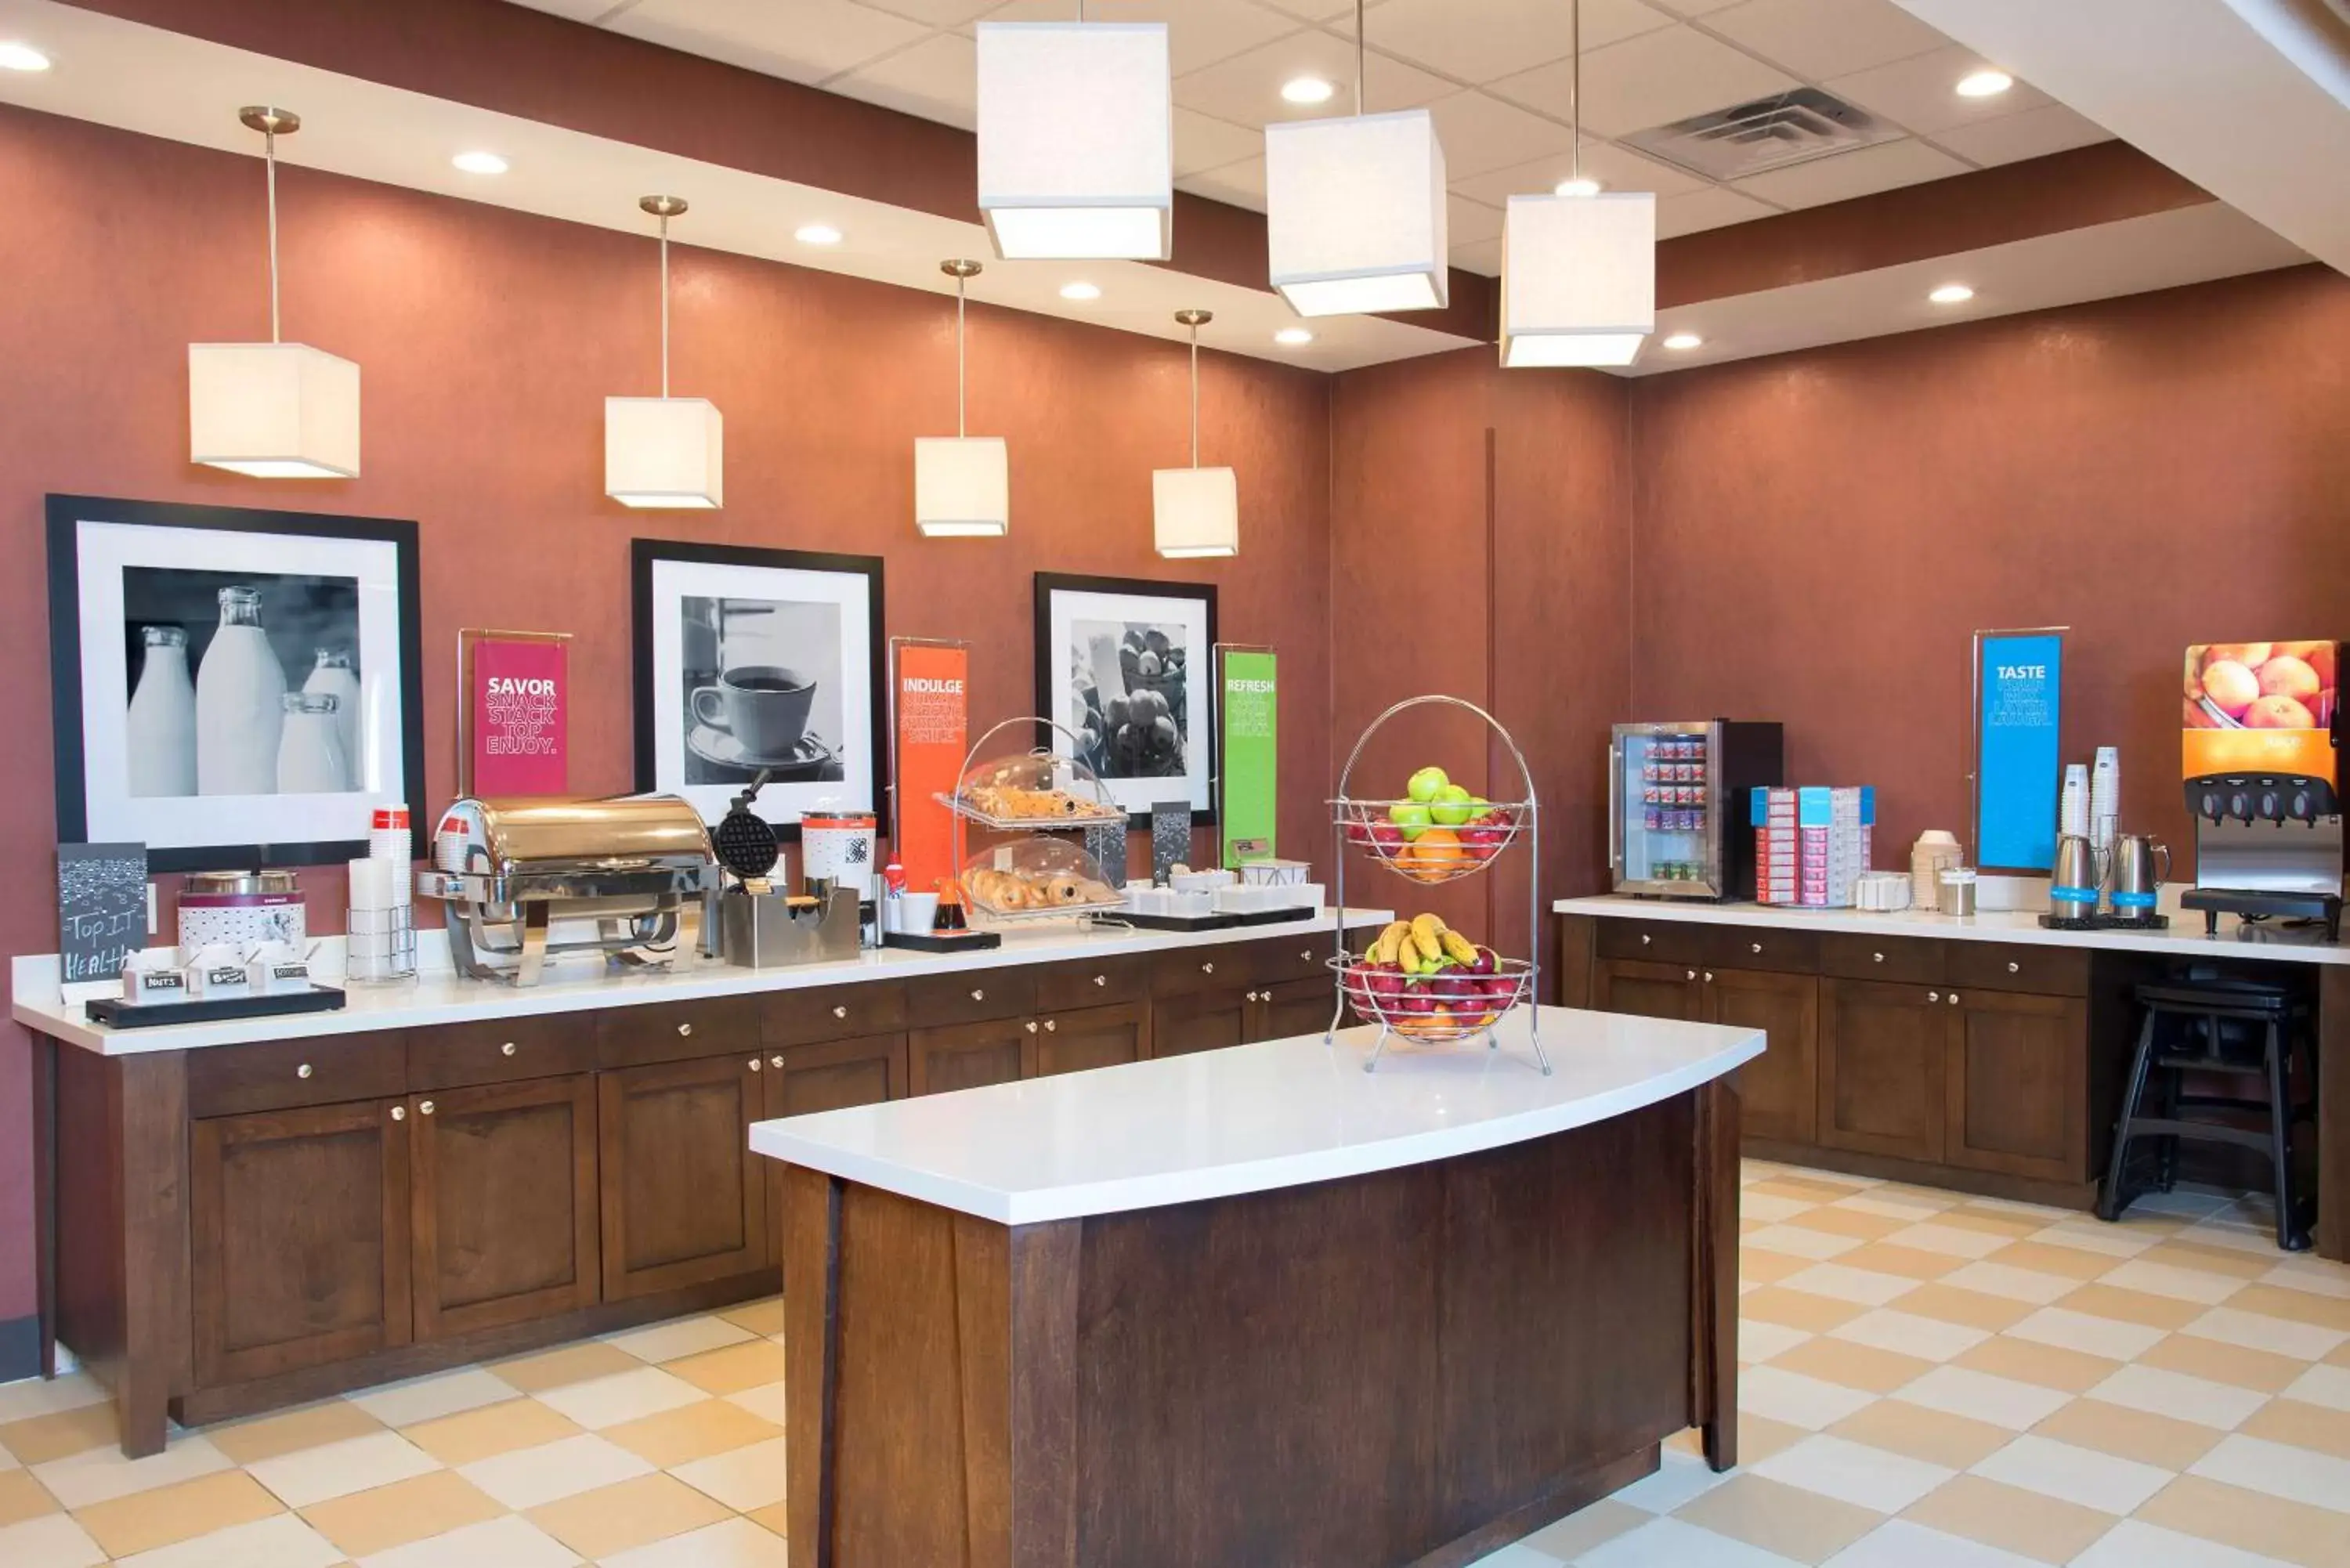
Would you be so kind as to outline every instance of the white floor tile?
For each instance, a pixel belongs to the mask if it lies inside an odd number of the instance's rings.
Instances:
[[[1859,1239],[1787,1224],[1772,1224],[1741,1237],[1741,1244],[1819,1262],[1832,1259],[1863,1245]]]
[[[0,1563],[14,1568],[95,1568],[109,1562],[105,1552],[68,1513],[51,1513],[0,1528]]]
[[[2013,1267],[1991,1260],[1973,1262],[1943,1277],[1944,1284],[2038,1305],[2048,1305],[2076,1290],[2082,1282],[2068,1277]]]
[[[650,1363],[660,1363],[746,1341],[757,1336],[719,1315],[712,1314],[671,1321],[607,1335],[607,1342]]]
[[[2072,1350],[2116,1361],[2132,1361],[2168,1336],[2164,1330],[2059,1307],[2044,1307],[2004,1331],[2009,1336],[2058,1348]]]
[[[1888,1515],[1898,1513],[1950,1479],[1956,1472],[1942,1467],[1822,1433],[1802,1440],[1751,1469],[1760,1476]]]
[[[384,1385],[349,1397],[350,1401],[389,1426],[401,1428],[516,1397],[518,1392],[494,1374],[481,1367],[472,1367]]]
[[[785,1385],[781,1382],[754,1386],[724,1397],[726,1400],[779,1427],[787,1425],[785,1403]]]
[[[779,1437],[671,1468],[670,1474],[742,1513],[784,1501],[785,1484],[785,1441]]]
[[[1816,1201],[1794,1199],[1768,1193],[1742,1192],[1740,1203],[1740,1218],[1768,1221],[1784,1220],[1821,1206]]]
[[[2350,1266],[2324,1262],[2312,1262],[2299,1258],[2277,1265],[2262,1277],[2261,1282],[2337,1299],[2350,1299]]]
[[[1901,1312],[1897,1308],[1868,1312],[1830,1331],[1828,1336],[1939,1363],[1959,1356],[1991,1337],[1987,1331]]]
[[[2350,1369],[2324,1365],[2311,1367],[2283,1391],[2283,1397],[2350,1413]]]
[[[1826,1562],[1825,1568],[2043,1568],[2034,1561],[1903,1520],[1891,1520]]]
[[[1857,1196],[1835,1200],[1827,1207],[1918,1223],[1925,1221],[1950,1206],[1887,1196],[1877,1192],[1869,1192]]]
[[[2132,1257],[2158,1244],[2161,1238],[2145,1231],[2077,1219],[2060,1222],[2034,1234],[2030,1240],[2119,1258]]]
[[[1739,1325],[1737,1354],[1742,1362],[1755,1363],[1767,1361],[1815,1337],[1812,1333],[1757,1319],[1743,1319]]]
[[[2127,1516],[2177,1478],[2172,1471],[2033,1435],[2024,1435],[1974,1466],[1974,1473],[1994,1480],[2116,1516]]]
[[[1700,1458],[1669,1447],[1663,1450],[1659,1469],[1613,1494],[1614,1501],[1653,1513],[1667,1514],[1728,1480],[1729,1476],[1712,1471]]]
[[[2249,1490],[2344,1513],[2350,1513],[2350,1460],[2233,1433],[2190,1467],[2189,1473]]]
[[[2124,1407],[2170,1417],[2224,1431],[2235,1430],[2267,1401],[2265,1394],[2163,1369],[2136,1365],[2122,1366],[2103,1383],[2089,1391],[2089,1397]]]
[[[346,1561],[341,1552],[296,1514],[285,1513],[244,1523],[119,1560],[120,1568],[326,1568]]]
[[[494,1456],[458,1467],[462,1475],[509,1509],[525,1509],[648,1473],[654,1468],[637,1456],[590,1432],[546,1444]]]
[[[2006,1235],[1927,1221],[1892,1233],[1884,1239],[1886,1242],[1944,1255],[1967,1259],[1981,1259],[2009,1245],[2013,1239]]]
[[[441,1462],[395,1432],[380,1431],[256,1461],[246,1467],[247,1471],[289,1507],[298,1509],[442,1469]]]
[[[2120,1288],[2212,1306],[2238,1293],[2246,1282],[2239,1277],[2212,1271],[2187,1268],[2134,1258],[2107,1272],[2101,1282]]]
[[[1917,1288],[1918,1282],[1909,1278],[1825,1262],[1799,1272],[1780,1282],[1784,1287],[1874,1307],[1883,1307]]]
[[[1991,1423],[2018,1432],[2028,1430],[2070,1401],[2067,1394],[1965,1368],[1945,1366],[1936,1367],[1896,1392],[1895,1397],[1929,1408]]]
[[[2181,1331],[2189,1334],[2313,1362],[2324,1358],[2350,1337],[2343,1331],[2223,1307],[2206,1313]]]
[[[1522,1542],[1516,1542],[1503,1548],[1498,1552],[1477,1560],[1468,1568],[1564,1568],[1561,1560]]]
[[[518,1515],[506,1515],[360,1559],[360,1568],[571,1568],[584,1560]]]
[[[711,1397],[707,1392],[655,1366],[648,1366],[543,1391],[536,1399],[590,1431],[655,1415]]]
[[[2126,1520],[2074,1561],[2071,1568],[2290,1568],[2289,1564],[2272,1558],[2163,1529],[2139,1521]]]
[[[601,1559],[601,1568],[786,1568],[786,1542],[746,1519],[735,1518]],[[1553,1562],[1539,1553],[1531,1554],[1543,1563]]]
[[[86,1373],[77,1373],[48,1380],[33,1377],[0,1386],[0,1425],[104,1402],[109,1397],[105,1388]]]
[[[162,1453],[128,1460],[112,1442],[69,1457],[36,1465],[31,1469],[64,1507],[73,1510],[230,1468],[228,1459],[199,1435],[173,1438]]]
[[[1739,1408],[1765,1417],[1817,1431],[1848,1417],[1874,1401],[1872,1395],[1768,1366],[1747,1368],[1739,1376]]]
[[[1602,1544],[1577,1559],[1577,1568],[1795,1568],[1790,1560],[1675,1519],[1660,1518]]]
[[[2187,1228],[2179,1233],[2178,1240],[2256,1255],[2281,1255],[2276,1246],[2272,1215],[2262,1214],[2255,1218],[2227,1212]]]

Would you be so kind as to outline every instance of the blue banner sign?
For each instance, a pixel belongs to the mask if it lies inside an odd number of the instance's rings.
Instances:
[[[1980,867],[2007,870],[2046,870],[2054,865],[2062,773],[2059,737],[2063,638],[2060,631],[1981,634],[1977,641],[1979,710],[1977,716],[1977,859]]]

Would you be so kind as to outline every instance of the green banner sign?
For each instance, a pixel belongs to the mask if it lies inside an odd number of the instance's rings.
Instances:
[[[1277,782],[1277,746],[1275,655],[1270,651],[1232,651],[1223,654],[1222,674],[1222,865],[1233,869],[1243,860],[1274,854]]]

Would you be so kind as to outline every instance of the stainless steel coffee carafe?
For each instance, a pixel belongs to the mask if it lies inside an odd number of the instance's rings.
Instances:
[[[2051,912],[2056,919],[2073,920],[2091,919],[2097,911],[2104,882],[2106,858],[2085,836],[2066,834],[2058,837],[2050,891]]]
[[[2170,854],[2166,844],[2147,835],[2128,835],[2116,837],[2111,854],[2110,878],[2110,904],[2116,916],[2143,919],[2157,913],[2161,886],[2170,873]]]

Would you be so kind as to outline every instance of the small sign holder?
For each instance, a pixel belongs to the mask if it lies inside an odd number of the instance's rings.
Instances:
[[[2054,863],[2054,837],[2062,781],[2061,712],[2063,649],[2069,626],[1978,630],[1973,634],[1970,670],[1971,769],[1970,773],[1969,857],[1979,870],[2045,874]],[[1983,813],[1987,803],[2002,811],[2040,810],[2049,836],[2046,859],[2038,859],[2036,847],[2022,854],[1987,856]],[[1995,671],[1986,683],[1987,660],[2005,654],[2021,660],[2020,668],[2038,668],[2039,674],[2004,679]],[[2046,774],[2045,799],[2023,799],[2044,767]],[[1992,698],[2002,698],[2003,722],[1990,710]],[[1997,755],[1985,752],[1995,736]],[[1997,798],[1986,802],[1986,788]]]
[[[1269,683],[1276,681],[1274,661],[1277,650],[1271,645],[1218,642],[1211,647],[1211,670],[1214,681],[1214,722],[1227,727],[1220,736],[1214,752],[1217,767],[1209,783],[1218,806],[1219,863],[1228,869],[1236,868],[1242,860],[1269,857],[1274,853],[1275,830],[1272,821],[1264,821],[1261,834],[1247,831],[1251,819],[1263,815],[1243,802],[1240,815],[1241,831],[1236,833],[1232,777],[1234,733],[1230,729],[1236,709],[1228,682],[1232,676],[1227,665],[1232,655],[1241,655],[1246,662],[1261,657],[1264,662],[1263,678]],[[1277,741],[1277,690],[1263,692],[1267,725]],[[1264,794],[1274,796],[1276,791],[1268,787]]]
[[[484,643],[540,644],[565,649],[563,681],[568,680],[567,647],[574,634],[463,628],[458,634],[456,711],[458,728],[456,794],[463,798],[476,794],[474,773],[474,695],[477,655]],[[557,711],[561,732],[556,737],[557,754],[568,774],[568,693],[559,696]],[[421,803],[410,802],[411,812],[421,811]]]

